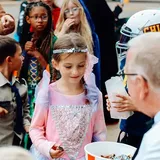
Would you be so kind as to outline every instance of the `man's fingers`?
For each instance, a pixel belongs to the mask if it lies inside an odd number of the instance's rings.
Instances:
[[[117,112],[124,112],[128,110],[125,109],[117,109]]]
[[[115,96],[124,100],[128,99],[126,98],[128,97],[118,94]]]
[[[129,108],[129,104],[124,104],[122,105],[118,105],[113,107],[116,108],[118,112],[122,112],[127,111],[129,110],[128,106]]]
[[[110,111],[111,107],[109,106],[107,106],[107,110]]]
[[[127,105],[130,104],[130,101],[127,99],[120,99],[122,100],[112,101],[112,103],[125,105],[126,103]]]

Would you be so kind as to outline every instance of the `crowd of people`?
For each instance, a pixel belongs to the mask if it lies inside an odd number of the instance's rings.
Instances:
[[[135,113],[126,120],[122,119],[120,125],[120,133],[117,138],[117,142],[128,144],[137,148],[137,149],[132,159],[139,160],[159,160],[160,156],[159,133],[158,135],[160,117],[159,98],[160,83],[159,68],[160,56],[158,55],[160,50],[159,45],[160,36],[159,29],[159,21],[160,11],[155,9],[141,11],[133,15],[129,19],[121,28],[120,37],[117,43],[115,37],[115,24],[122,10],[122,6],[117,5],[113,13],[104,0],[40,0],[28,0],[21,3],[19,18],[16,31],[15,30],[15,20],[13,16],[5,12],[0,4],[0,94],[0,155],[6,155],[6,160],[22,159],[22,158],[30,160],[70,159],[81,160],[85,158],[84,146],[89,143],[107,140],[107,130],[106,126],[107,122],[111,120],[109,113],[111,107],[111,103],[114,103],[118,112],[131,111]],[[118,100],[112,102],[108,97],[105,89],[104,82],[115,75],[122,76],[128,96],[117,94]],[[6,36],[15,31],[14,39]],[[11,153],[7,155],[6,148]]]

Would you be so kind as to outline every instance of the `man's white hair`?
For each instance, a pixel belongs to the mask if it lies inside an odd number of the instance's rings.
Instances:
[[[132,72],[142,75],[147,80],[150,85],[154,90],[159,92],[160,90],[160,32],[149,32],[151,33],[146,33],[136,37],[131,40],[130,40],[128,44],[129,48],[128,52],[131,52],[131,59],[129,60],[129,64],[127,65],[128,71],[134,73]]]
[[[34,160],[31,155],[28,151],[20,147],[14,146],[7,146],[3,147],[0,147],[0,160]]]

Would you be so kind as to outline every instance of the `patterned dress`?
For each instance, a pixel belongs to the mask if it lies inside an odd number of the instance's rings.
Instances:
[[[89,104],[85,104],[86,96],[84,92],[80,94],[76,95],[65,95],[60,92],[57,87],[56,82],[50,84],[47,93],[46,87],[39,92],[36,101],[35,111],[33,117],[30,130],[30,136],[32,140],[33,144],[31,151],[37,160],[48,160],[52,159],[50,156],[49,151],[52,147],[52,146],[56,144],[62,146],[64,149],[64,154],[58,159],[75,160],[85,159],[84,146],[89,143],[93,141],[102,141],[106,140],[106,128],[104,120],[102,101],[102,96],[100,91],[98,97],[98,104],[96,108]]]
[[[32,118],[32,116],[34,111],[35,103],[35,92],[37,84],[38,84],[42,77],[42,74],[45,68],[42,67],[36,58],[31,56],[24,50],[23,52],[24,60],[24,61],[21,72],[20,77],[22,77],[27,81],[28,87],[28,96],[30,108],[30,114]],[[39,47],[36,48],[43,56],[47,63],[51,66],[51,56],[53,48],[53,45],[57,38],[54,36],[52,32],[49,33],[42,42]],[[24,148],[28,148],[30,147],[27,147],[28,143],[28,135],[25,136],[24,144]],[[34,39],[34,34],[31,34],[30,39]],[[51,72],[52,74],[52,70],[51,67],[49,67]],[[36,43],[36,40],[33,41]]]

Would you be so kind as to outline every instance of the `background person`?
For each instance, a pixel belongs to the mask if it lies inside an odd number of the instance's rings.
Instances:
[[[99,39],[95,31],[95,27],[93,23],[92,19],[88,10],[86,6],[83,1],[83,0],[62,0],[60,1],[63,6],[63,8],[61,5],[61,14],[58,21],[59,21],[60,27],[56,27],[55,33],[55,35],[57,31],[57,34],[64,32],[65,33],[74,32],[76,31],[83,35],[89,48],[90,53],[93,54],[100,59],[100,52],[99,43]],[[64,12],[65,9],[68,8],[69,3],[71,3],[75,6],[79,8],[79,14],[77,15],[73,14],[71,15],[67,18],[65,17]],[[96,83],[99,89],[100,88],[100,69],[100,60],[99,63],[94,66],[94,72],[96,76]],[[79,23],[66,27],[67,19],[75,19],[73,18],[79,19]],[[64,23],[63,29],[62,31],[62,26]],[[55,3],[57,2],[55,1],[54,1]],[[61,2],[63,1],[63,3]]]
[[[122,27],[121,29],[121,33],[119,41],[116,42],[116,49],[118,57],[119,63],[119,73],[118,73],[124,80],[124,84],[127,91],[128,91],[127,84],[127,76],[124,75],[124,69],[126,58],[126,52],[128,48],[127,44],[129,40],[139,35],[143,34],[147,31],[148,32],[159,32],[158,27],[156,31],[156,26],[159,26],[160,22],[159,18],[160,14],[160,10],[144,10],[136,13],[132,16],[129,19]],[[151,118],[143,113],[139,112],[139,106],[135,106],[132,101],[132,98],[129,96],[117,95],[117,97],[121,99],[120,100],[115,102],[117,110],[120,112],[127,111],[134,111],[134,114],[127,119],[126,120],[122,119],[120,125],[120,130],[121,130],[118,138],[118,142],[120,142],[128,144],[138,148],[142,140],[144,133],[149,130],[151,126],[149,122],[150,122]],[[155,24],[155,30],[152,30],[152,28]]]
[[[5,12],[0,3],[0,35],[5,35],[9,34],[13,32],[15,28],[15,21],[12,15],[9,14]]]
[[[9,146],[5,147],[0,147],[0,153],[1,157],[0,155],[0,160],[23,160],[21,159],[26,160],[34,160],[30,153],[26,150],[20,147],[14,146]]]
[[[42,77],[43,69],[44,71],[49,64],[49,70],[52,72],[51,58],[53,42],[55,37],[52,30],[52,16],[50,7],[46,4],[40,1],[38,2],[31,2],[27,4],[24,17],[24,21],[23,26],[22,35],[20,39],[20,43],[23,51],[24,61],[20,74],[20,77],[22,77],[27,81],[28,87],[28,92],[30,108],[30,115],[32,116],[34,111],[35,101],[35,90],[37,85],[41,79]],[[25,138],[25,142],[27,142],[27,138]],[[26,147],[24,148],[30,148],[30,146]],[[32,28],[32,30],[29,29]]]
[[[5,37],[0,37],[0,91],[0,142],[0,146],[16,145],[20,145],[22,140],[22,138],[24,131],[28,133],[29,131],[30,123],[31,119],[29,115],[28,95],[27,94],[27,86],[25,81],[20,79],[20,80],[16,79],[13,75],[14,70],[20,70],[22,66],[23,61],[22,52],[20,45],[14,40],[8,37],[4,36]]]
[[[100,49],[98,58],[99,57],[100,72],[100,76],[99,83],[100,81],[101,90],[104,96],[106,94],[105,81],[109,79],[117,73],[118,69],[116,53],[115,45],[116,41],[115,32],[115,15],[116,15],[117,18],[119,14],[113,14],[117,12],[112,12],[110,8],[105,0],[83,0],[86,5],[88,9],[92,19],[95,26],[95,32],[98,35],[100,44],[99,49]],[[104,112],[105,120],[106,124],[111,124],[119,122],[117,121],[119,120],[112,119],[110,118],[110,114],[106,109],[105,102],[105,98],[103,98],[104,108]]]
[[[57,37],[63,36],[64,34],[72,32],[80,33],[84,38],[85,40],[90,53],[93,54],[93,42],[92,37],[91,30],[86,17],[84,10],[82,6],[78,0],[63,0],[63,4],[62,5],[60,14],[55,31],[54,32]]]

